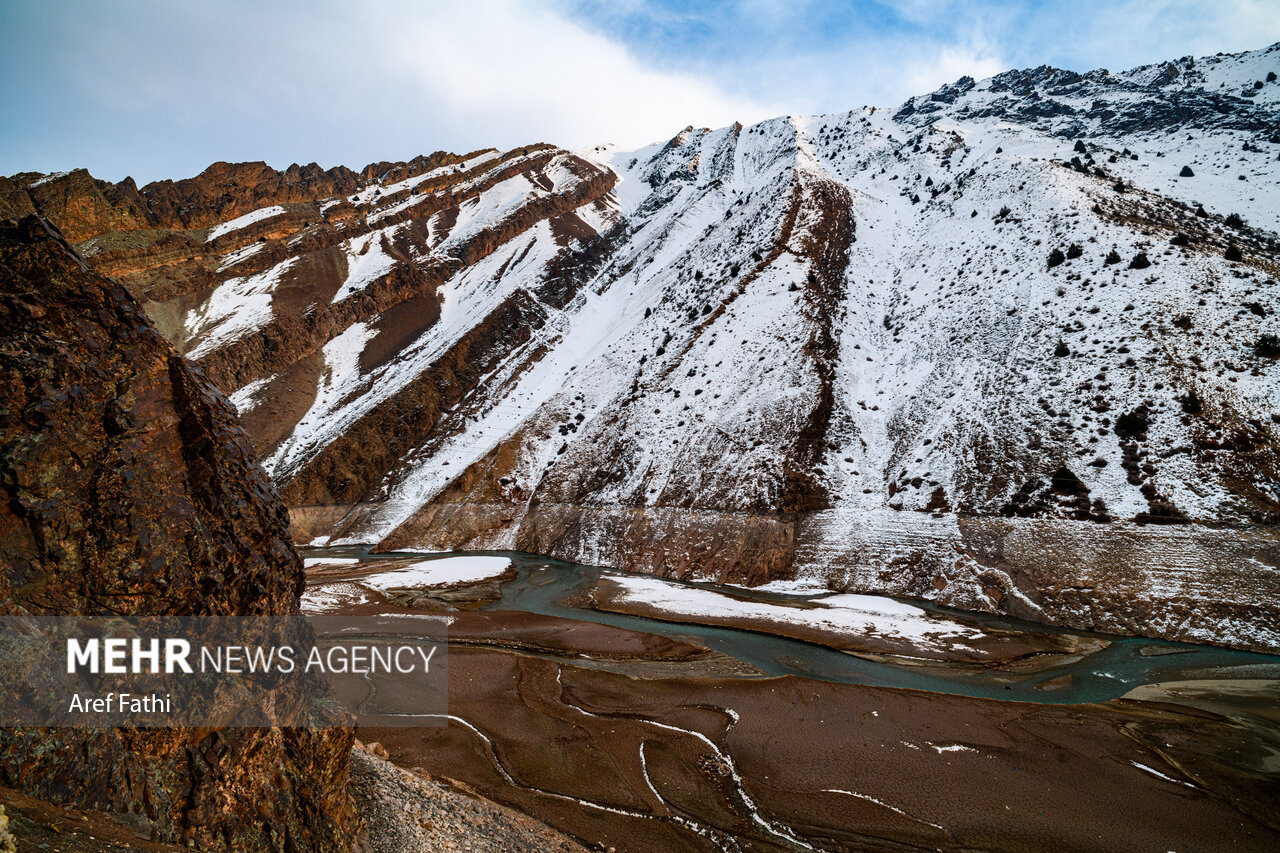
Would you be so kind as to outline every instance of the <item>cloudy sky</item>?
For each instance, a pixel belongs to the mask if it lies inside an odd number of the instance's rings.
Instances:
[[[1280,0],[847,0],[404,0],[267,2],[150,0],[0,0],[0,174],[87,167],[99,178],[149,180],[190,176],[216,160],[263,160],[280,169],[294,162],[359,167],[370,161],[403,159],[438,149],[461,151],[545,141],[575,147],[606,141],[633,147],[670,135],[685,125],[716,126],[784,114],[838,112],[866,104],[891,105],[967,74],[980,78],[1007,68],[1048,64],[1080,71],[1102,66],[1115,70],[1183,55],[1256,49],[1280,37]]]

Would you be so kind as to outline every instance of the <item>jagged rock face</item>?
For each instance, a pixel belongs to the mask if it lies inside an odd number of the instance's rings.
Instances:
[[[1155,579],[1145,550],[1124,547],[1135,523],[1259,525],[1280,521],[1280,395],[1275,358],[1256,342],[1275,328],[1280,84],[1265,79],[1280,62],[1280,46],[1255,53],[1190,60],[1113,75],[1038,69],[958,82],[901,107],[680,133],[671,140],[626,153],[605,146],[573,153],[545,146],[365,168],[353,190],[251,211],[207,229],[170,227],[103,233],[78,244],[101,269],[118,269],[169,337],[233,398],[305,541],[361,541],[388,547],[516,548],[635,570],[753,583],[800,573],[850,588],[890,591],[1100,629],[1141,630],[1146,606],[1189,614],[1154,629],[1174,637],[1248,636],[1246,610],[1273,578],[1219,537],[1204,535],[1172,574]],[[1232,590],[1213,617],[1194,607],[1207,576]],[[1079,543],[1051,579],[1040,570],[1054,540]],[[1261,564],[1276,566],[1264,532]],[[189,222],[214,223],[202,207]]]
[[[139,304],[119,285],[91,271],[43,221],[32,216],[0,226],[0,478],[6,500],[0,506],[0,601],[7,614],[265,615],[280,626],[286,641],[300,642],[310,632],[297,607],[304,581],[301,563],[289,541],[287,513],[260,467],[228,401],[154,330]],[[142,815],[153,822],[157,838],[207,850],[336,851],[348,849],[357,823],[345,790],[351,728],[336,726],[311,729],[5,729],[0,735],[0,775],[6,784],[55,802]]]

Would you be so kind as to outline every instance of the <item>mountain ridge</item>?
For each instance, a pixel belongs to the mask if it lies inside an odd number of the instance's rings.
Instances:
[[[898,107],[695,130],[628,153],[606,145],[573,152],[545,145],[339,170],[299,167],[271,175],[251,163],[216,169],[204,188],[166,189],[167,213],[136,227],[120,208],[129,188],[90,186],[80,173],[28,182],[31,207],[74,219],[81,254],[142,297],[159,328],[233,399],[305,542],[362,542],[386,548],[511,548],[632,570],[752,585],[782,579],[907,595],[1083,627],[1280,648],[1280,617],[1247,618],[1250,602],[1277,599],[1274,527],[1280,516],[1280,403],[1273,356],[1280,138],[1280,44],[1258,51],[1082,75],[1044,67],[951,84]],[[17,206],[21,181],[0,184],[0,203]],[[1204,604],[1205,591],[1227,585],[1224,600]]]

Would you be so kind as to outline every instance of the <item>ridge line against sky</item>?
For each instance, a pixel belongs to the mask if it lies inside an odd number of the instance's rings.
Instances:
[[[361,167],[371,161],[406,159],[438,149],[462,151],[546,141],[572,148],[608,142],[631,148],[666,138],[685,125],[714,127],[783,115],[841,112],[867,104],[891,107],[966,74],[978,78],[1009,69],[1049,64],[1081,71],[1104,66],[1114,71],[1181,56],[1262,48],[1280,36],[1280,0],[1078,0],[1069,4],[1034,0],[711,0],[699,3],[676,0],[378,0],[364,6],[331,0],[274,3],[56,0],[0,0],[0,106],[6,119],[0,134],[0,174],[86,167],[98,178],[147,181],[192,176],[214,161],[263,160],[280,169],[294,162]]]

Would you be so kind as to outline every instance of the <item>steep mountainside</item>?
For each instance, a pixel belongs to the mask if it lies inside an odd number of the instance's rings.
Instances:
[[[287,512],[260,469],[227,401],[154,330],[136,301],[119,285],[90,271],[43,221],[32,216],[0,225],[0,560],[0,611],[8,627],[29,616],[261,616],[279,629],[282,643],[299,646],[312,634],[298,607],[303,580],[302,564],[289,541]],[[0,728],[0,783],[53,802],[130,815],[156,839],[209,851],[342,851],[350,849],[358,821],[346,790],[352,729],[304,691],[285,686],[260,699],[284,718],[312,721],[318,728]],[[219,691],[206,694],[208,719],[232,722],[236,707]],[[11,709],[41,693],[35,681],[0,699]]]
[[[513,548],[642,571],[752,584],[793,577],[1104,629],[1280,648],[1280,614],[1253,605],[1280,599],[1276,522],[1280,520],[1280,396],[1276,274],[1280,205],[1280,44],[1254,53],[1181,60],[1118,74],[1037,69],[957,82],[902,106],[682,133],[631,153],[600,147],[574,153],[542,145],[346,170],[216,166],[192,181],[148,186],[97,184],[85,174],[16,177],[0,190],[0,203],[69,221],[89,262],[126,280],[167,334],[235,401],[305,540],[403,547]]]

